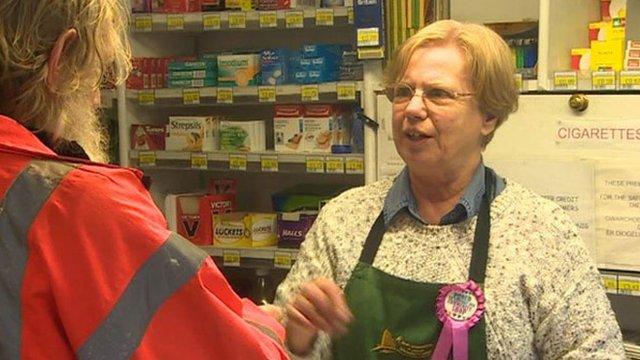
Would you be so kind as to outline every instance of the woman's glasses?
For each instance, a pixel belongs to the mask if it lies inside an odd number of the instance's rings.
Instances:
[[[412,85],[405,83],[397,83],[386,88],[386,94],[388,99],[395,104],[408,104],[417,93],[422,97],[424,101],[439,106],[446,106],[452,104],[459,98],[473,96],[475,93],[460,93],[455,91],[434,87],[430,87],[422,89],[415,89]]]

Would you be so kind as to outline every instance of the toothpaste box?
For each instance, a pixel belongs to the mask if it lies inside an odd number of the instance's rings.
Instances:
[[[220,86],[248,86],[260,84],[260,54],[245,54],[243,55],[219,55],[217,59],[218,65],[218,81]]]
[[[217,71],[211,70],[206,70],[197,70],[175,71],[169,71],[169,78],[172,80],[183,80],[204,79],[208,78],[211,79],[217,79]]]
[[[217,65],[216,61],[212,60],[190,60],[184,61],[178,60],[174,60],[169,62],[168,69],[170,71],[177,71],[200,70],[205,70],[214,71],[217,69]]]
[[[176,151],[209,152],[218,150],[219,146],[219,120],[212,117],[170,116],[165,146],[167,151]]]
[[[136,150],[165,150],[166,126],[133,124],[131,127],[130,139],[131,143],[131,149]]]
[[[298,105],[277,105],[275,108],[274,123],[274,143],[276,152],[302,152],[304,148],[302,144],[302,140],[304,131],[303,124],[303,107]]]
[[[305,108],[303,123],[304,134],[303,139],[303,148],[305,152],[322,153],[330,153],[333,140],[332,126],[334,114],[334,108],[330,105],[306,105]]]
[[[168,84],[168,88],[194,88],[209,87],[213,87],[217,85],[217,79],[213,78],[195,79],[171,79],[170,77]]]

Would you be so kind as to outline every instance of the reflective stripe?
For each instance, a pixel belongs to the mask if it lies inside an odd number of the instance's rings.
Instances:
[[[21,312],[21,295],[22,285],[28,254],[27,234],[38,213],[53,191],[68,172],[76,167],[70,164],[48,161],[34,160],[21,172],[6,192],[5,198],[0,205],[0,359],[20,359],[22,325]]]
[[[251,320],[245,319],[246,322],[254,327],[275,341],[279,344],[284,347],[284,345],[282,341],[278,336],[272,329],[267,326]]]
[[[145,262],[134,276],[108,316],[99,327],[78,350],[78,358],[83,359],[129,359],[138,347],[154,314],[167,299],[193,277],[197,272],[208,255],[204,252],[177,234],[172,233],[162,246]]]

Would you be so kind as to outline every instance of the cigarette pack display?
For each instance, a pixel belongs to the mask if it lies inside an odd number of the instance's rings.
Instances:
[[[131,127],[130,139],[131,143],[131,149],[136,150],[156,150],[160,151],[165,149],[166,125],[153,125],[133,124]]]
[[[298,105],[279,105],[275,107],[274,124],[274,139],[275,151],[280,152],[301,152],[305,149],[302,145],[302,139],[304,134],[303,121],[303,107]]]
[[[218,150],[219,144],[219,120],[212,117],[190,117],[170,116],[166,140],[166,150],[173,151],[185,151],[200,152],[205,151],[209,152]]]

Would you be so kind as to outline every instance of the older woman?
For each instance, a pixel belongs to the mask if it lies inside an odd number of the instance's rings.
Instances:
[[[514,69],[507,44],[496,34],[484,26],[442,20],[426,27],[405,42],[388,72],[388,95],[393,104],[393,129],[395,146],[407,166],[395,179],[381,181],[345,192],[325,206],[302,247],[297,262],[277,291],[277,303],[286,307],[289,350],[294,354],[316,358],[363,359],[428,359],[505,358],[514,359],[559,358],[624,358],[620,332],[595,268],[571,221],[559,207],[484,166],[481,154],[496,130],[517,107],[518,96],[513,79]]]

